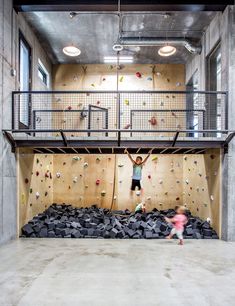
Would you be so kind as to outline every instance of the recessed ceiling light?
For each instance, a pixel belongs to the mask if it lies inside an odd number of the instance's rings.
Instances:
[[[131,56],[120,56],[119,59],[119,63],[132,63],[133,61],[133,57]],[[118,59],[118,57],[116,56],[104,56],[104,62],[107,63],[117,63]]]
[[[80,55],[81,53],[80,49],[76,48],[78,47],[72,46],[67,46],[63,48],[63,53],[67,55],[68,56],[75,57]]]
[[[162,56],[167,57],[172,55],[175,54],[176,50],[176,48],[174,46],[166,45],[162,47],[161,47],[158,52],[159,55]]]

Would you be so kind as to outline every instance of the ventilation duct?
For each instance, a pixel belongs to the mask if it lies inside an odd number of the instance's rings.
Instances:
[[[167,38],[145,37],[137,38],[139,37],[123,37],[118,40],[118,41],[113,47],[114,52],[115,51],[121,51],[124,47],[139,46],[162,46],[166,44],[173,45],[184,46],[190,53],[195,54],[200,54],[201,52],[201,46],[197,46],[188,40],[184,38]]]

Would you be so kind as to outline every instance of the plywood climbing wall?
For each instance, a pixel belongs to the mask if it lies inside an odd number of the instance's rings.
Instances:
[[[19,216],[19,229],[30,220],[34,216],[43,211],[53,203],[53,155],[48,155],[20,154],[18,160],[18,182]]]
[[[137,203],[144,200],[146,203],[149,210],[153,209],[155,207],[159,209],[168,209],[168,208],[183,204],[182,194],[183,190],[182,182],[183,178],[183,159],[182,155],[151,155],[143,168],[142,175],[142,181],[143,193],[138,197],[135,192],[131,192],[130,190],[132,178],[133,165],[126,155],[117,155],[117,182],[116,186],[117,202],[117,208],[122,209],[128,208],[134,210]],[[138,155],[133,155],[134,160]],[[140,155],[145,159],[146,155]]]
[[[115,155],[81,155],[77,156],[73,155],[54,155],[54,173],[53,177],[54,189],[54,202],[59,203],[68,203],[78,207],[90,206],[92,204],[97,204],[99,207],[110,208],[113,196],[114,183]]]
[[[64,203],[79,207],[84,207],[96,204],[100,207],[106,208],[134,210],[135,206],[142,201],[146,202],[148,210],[173,208],[177,205],[186,205],[194,215],[198,216],[204,220],[210,218],[213,226],[220,236],[221,204],[220,182],[221,178],[220,167],[220,153],[217,149],[202,155],[183,155],[179,154],[163,155],[151,155],[143,168],[142,179],[143,192],[140,196],[135,192],[130,191],[132,176],[132,164],[127,155],[81,155],[77,156],[72,154],[44,155],[19,154],[19,227],[28,222],[35,215],[43,211],[54,202],[59,204]],[[147,155],[141,155],[144,159]]]
[[[198,216],[205,220],[208,218],[211,219],[212,225],[216,230],[219,235],[221,234],[221,192],[220,193],[221,185],[221,156],[217,150],[210,150],[207,154],[201,155],[184,155],[183,170],[184,177],[183,182],[183,200],[185,205],[190,209],[193,214]]]
[[[185,65],[181,64],[155,64],[151,65],[143,64],[130,64],[128,65],[121,65],[121,68],[118,72],[119,90],[139,90],[137,91],[146,90],[185,90]],[[102,90],[106,91],[113,90],[117,90],[117,70],[115,65],[95,64],[84,65],[74,64],[59,64],[53,66],[53,90],[87,90],[85,91]]]
[[[132,123],[132,129],[147,129],[151,130],[160,129],[186,129],[186,119],[185,112],[173,112],[172,109],[185,110],[185,95],[163,94],[153,95],[142,91],[164,90],[173,91],[185,90],[185,69],[184,65],[178,64],[161,64],[159,65],[122,65],[119,71],[118,82],[118,89],[122,91],[139,90],[138,94],[129,93],[124,93],[120,95],[121,128],[128,129]],[[113,129],[117,128],[117,95],[115,92],[117,90],[117,82],[116,69],[115,65],[55,65],[53,75],[53,89],[65,91],[83,90],[94,91],[96,93],[88,94],[84,93],[76,94],[71,93],[66,95],[55,94],[53,97],[53,107],[54,111],[52,120],[54,128],[71,129],[88,129],[88,116],[87,112],[89,105],[93,105],[104,108],[108,110],[108,128]],[[105,128],[104,124],[105,120],[103,111],[97,112],[97,109],[92,115],[91,123],[93,129],[100,129]],[[145,110],[145,112],[137,112],[130,119],[130,110]],[[97,92],[102,91],[115,91],[111,93],[101,95]],[[156,124],[151,124],[151,118],[156,118]],[[156,134],[148,132],[148,136],[155,136]],[[165,136],[172,136],[172,134],[164,135]]]

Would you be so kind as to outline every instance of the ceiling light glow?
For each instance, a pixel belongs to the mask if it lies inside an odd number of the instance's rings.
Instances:
[[[176,50],[176,48],[174,46],[166,45],[162,47],[161,47],[158,52],[159,55],[162,56],[166,57],[171,56],[174,54],[175,54]]]
[[[67,46],[63,48],[63,53],[67,55],[67,56],[74,57],[79,56],[81,53],[80,49],[76,48],[78,47],[72,46]]]
[[[133,57],[131,56],[120,56],[119,59],[119,63],[133,63]],[[104,63],[117,63],[118,59],[117,56],[104,56]]]

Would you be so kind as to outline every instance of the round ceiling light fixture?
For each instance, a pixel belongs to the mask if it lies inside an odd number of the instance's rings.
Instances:
[[[67,46],[63,48],[63,53],[67,55],[67,56],[74,57],[79,56],[81,54],[81,50],[74,46]]]
[[[117,43],[117,44],[114,45],[113,48],[114,51],[119,52],[123,50],[123,46]]]
[[[158,50],[158,54],[161,56],[168,57],[168,56],[172,56],[174,53],[175,55],[176,49],[174,46],[166,45],[162,47]]]

